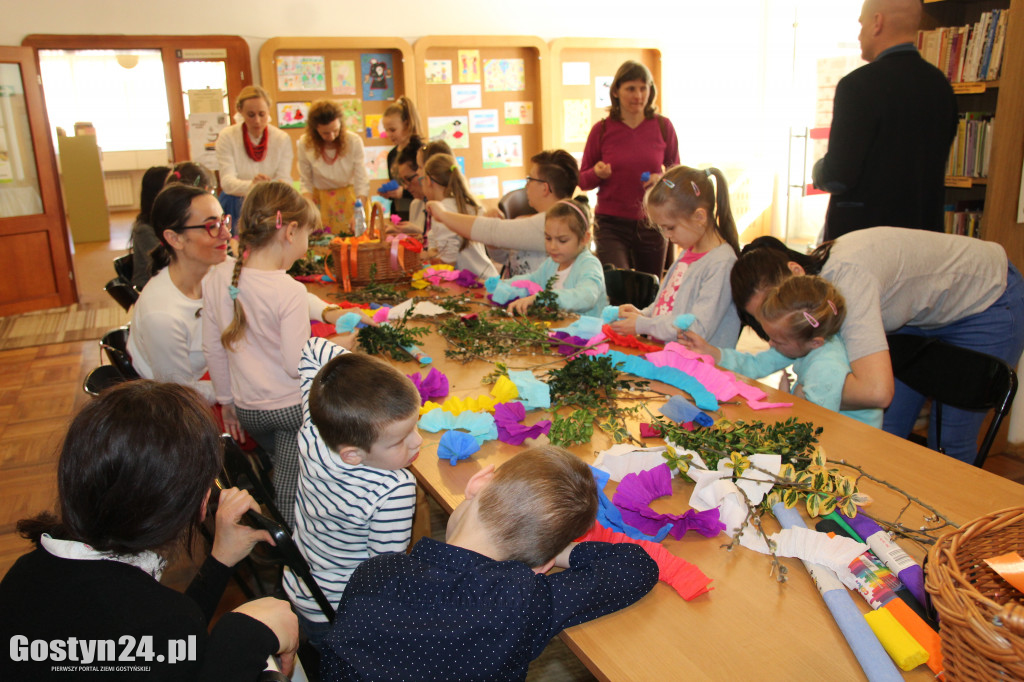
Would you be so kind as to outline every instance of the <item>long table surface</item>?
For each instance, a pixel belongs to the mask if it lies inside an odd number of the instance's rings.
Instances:
[[[781,584],[770,573],[770,558],[743,548],[725,551],[726,535],[709,539],[691,532],[678,541],[668,537],[661,544],[674,554],[697,566],[712,580],[710,592],[687,602],[670,587],[660,582],[649,595],[625,610],[564,631],[561,637],[596,677],[603,680],[784,680],[803,679],[864,680],[864,675],[806,571],[797,559],[781,559],[788,568],[788,582]],[[794,402],[793,407],[754,411],[745,404],[723,404],[717,417],[774,422],[795,417],[825,428],[818,440],[830,461],[843,460],[863,467],[870,475],[891,483],[932,506],[958,525],[1002,508],[1024,504],[1024,486],[968,465],[761,384],[772,402]],[[464,485],[473,474],[489,464],[499,466],[525,447],[490,440],[478,453],[454,466],[435,455],[441,434],[423,433],[425,443],[411,469],[424,489],[449,513],[464,500]],[[479,360],[463,364],[444,358],[445,341],[434,333],[421,345],[449,379],[451,395],[465,398],[489,393],[491,386],[480,382],[495,366]],[[866,511],[877,518],[894,519],[905,503],[904,498],[881,485],[862,478],[858,487],[874,499]],[[687,510],[692,484],[673,478],[673,496],[654,501],[654,511],[679,514]],[[569,448],[589,464],[613,442],[597,428],[592,443]],[[653,381],[649,406],[652,412],[679,390]],[[511,357],[510,369],[526,369],[555,359],[539,356]],[[921,563],[928,549],[901,538],[898,543]],[[916,506],[901,518],[909,526],[924,523],[924,511]],[[931,671],[923,665],[904,675],[911,680],[933,679]],[[427,369],[411,361],[395,363],[405,374]],[[541,410],[527,413],[526,424],[551,416]],[[870,609],[857,593],[850,593],[864,612]],[[766,530],[776,530],[774,519],[768,520]],[[661,439],[650,439],[646,445],[662,445]],[[616,484],[611,482],[606,490],[610,497]]]

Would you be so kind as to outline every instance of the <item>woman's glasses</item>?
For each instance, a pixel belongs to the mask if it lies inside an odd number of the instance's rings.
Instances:
[[[180,231],[188,229],[204,229],[211,238],[216,238],[221,234],[221,230],[225,228],[230,235],[231,229],[231,218],[230,214],[225,214],[219,219],[212,219],[200,225],[183,226],[178,228],[171,228],[175,231]]]

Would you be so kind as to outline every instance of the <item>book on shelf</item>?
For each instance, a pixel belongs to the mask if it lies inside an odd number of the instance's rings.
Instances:
[[[980,230],[983,207],[982,201],[965,201],[946,205],[944,213],[944,229],[945,233],[976,237],[980,237]]]
[[[979,178],[987,177],[991,153],[994,119],[991,113],[983,112],[966,112],[960,114],[956,137],[951,146],[946,171],[947,176]]]
[[[1002,63],[1009,9],[995,9],[983,13],[977,22],[957,27],[944,27],[918,32],[917,46],[922,57],[940,69],[952,83],[990,81],[998,79]]]

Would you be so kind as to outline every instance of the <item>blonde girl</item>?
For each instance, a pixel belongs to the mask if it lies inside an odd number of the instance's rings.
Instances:
[[[663,279],[654,303],[641,310],[632,305],[619,306],[620,319],[610,325],[619,334],[645,334],[663,342],[676,340],[675,318],[684,313],[694,314],[693,331],[718,347],[734,347],[739,335],[740,321],[732,301],[729,274],[739,252],[737,231],[731,210],[726,179],[719,169],[713,168],[702,170],[678,165],[665,173],[646,195],[644,203],[647,216],[682,253]]]
[[[399,155],[413,139],[420,140],[425,139],[416,107],[408,97],[400,96],[395,102],[386,108],[381,122],[387,137],[394,145],[387,155],[387,164],[390,179],[401,181],[397,173],[397,160]],[[392,214],[396,213],[404,220],[408,220],[409,207],[413,197],[407,190],[401,188],[382,194],[386,197],[392,199]]]
[[[679,341],[693,351],[710,355],[724,368],[752,378],[761,378],[792,365],[797,378],[793,393],[814,403],[881,429],[883,412],[879,409],[841,410],[840,406],[845,379],[851,370],[846,348],[838,334],[846,316],[846,303],[842,296],[830,282],[818,276],[793,276],[768,293],[761,307],[762,326],[769,339],[770,349],[756,355],[714,347],[692,331],[679,332]]]
[[[291,181],[291,171],[294,154],[292,142],[287,133],[270,124],[270,117],[273,104],[268,94],[261,86],[244,87],[235,101],[237,123],[222,130],[216,141],[216,156],[221,188],[219,198],[226,214],[231,215],[233,224],[237,225],[242,202],[255,183],[273,180]]]
[[[288,183],[268,182],[257,185],[247,197],[242,207],[239,240],[242,259],[226,261],[212,270],[203,283],[203,347],[218,403],[222,405],[225,428],[236,439],[243,440],[243,428],[270,454],[274,464],[274,480],[277,507],[289,524],[293,524],[298,468],[297,434],[301,425],[301,403],[298,368],[302,348],[310,335],[307,296],[304,286],[286,274],[286,270],[307,251],[309,232],[319,227],[319,212]]]
[[[423,192],[428,202],[438,202],[443,210],[475,216],[482,213],[482,209],[469,192],[464,179],[453,156],[441,153],[430,156],[423,167]],[[497,270],[487,255],[482,244],[465,239],[438,222],[432,225],[427,235],[427,258],[453,265],[456,269],[465,269],[484,279],[498,276]]]
[[[513,278],[511,282],[527,280],[544,287],[550,278],[556,277],[553,289],[556,293],[559,307],[564,310],[598,318],[608,302],[602,264],[589,250],[591,234],[591,218],[585,195],[580,200],[566,199],[559,200],[546,212],[544,233],[547,258],[537,270],[525,276]],[[511,313],[525,314],[537,296],[531,295],[513,301],[508,308]]]
[[[345,129],[342,109],[335,101],[320,100],[311,104],[306,121],[307,129],[297,146],[297,158],[303,196],[318,205],[323,226],[332,233],[351,233],[354,214],[354,206],[358,197],[366,205],[369,189],[369,182],[365,164],[363,143],[358,135]]]

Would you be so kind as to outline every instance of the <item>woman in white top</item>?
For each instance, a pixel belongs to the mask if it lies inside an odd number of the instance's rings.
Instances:
[[[356,198],[366,205],[369,191],[369,183],[365,165],[363,142],[358,135],[344,128],[342,108],[334,101],[318,100],[310,107],[307,118],[307,130],[297,146],[297,156],[302,195],[318,206],[324,228],[335,234],[340,232],[351,233]]]
[[[511,276],[528,274],[539,268],[546,258],[544,230],[546,211],[559,201],[571,198],[577,186],[579,168],[574,156],[563,150],[545,150],[532,157],[525,188],[529,205],[538,213],[512,220],[468,215],[453,212],[436,203],[427,206],[435,224],[441,223],[459,236],[477,241],[489,247],[512,250],[509,261]]]
[[[272,103],[266,91],[259,86],[246,86],[236,100],[237,117],[242,121],[224,129],[217,138],[216,152],[221,188],[220,200],[226,214],[231,215],[236,224],[242,202],[254,183],[271,180],[281,180],[290,183],[294,154],[291,140],[287,134],[269,123]]]

